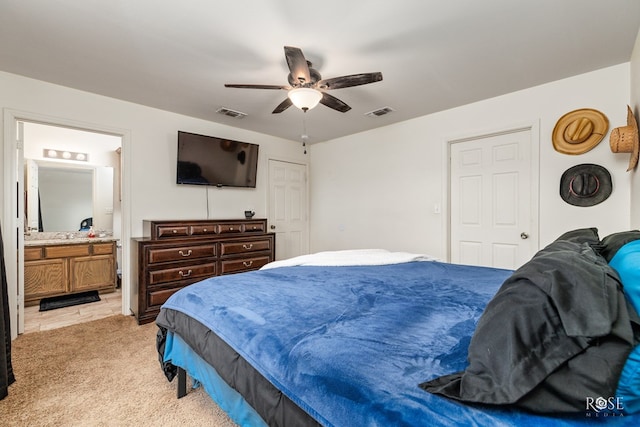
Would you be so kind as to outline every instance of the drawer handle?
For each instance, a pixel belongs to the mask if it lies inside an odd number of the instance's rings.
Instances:
[[[249,250],[252,249],[253,245],[254,244],[243,244],[242,246],[245,250]]]
[[[189,272],[185,273],[181,270],[180,269],[179,274],[180,276],[184,278],[184,277],[188,277],[192,274],[192,270],[188,270],[188,271]]]
[[[191,255],[192,254],[192,250],[190,248],[187,253],[183,252],[185,251],[179,250],[179,254],[184,257],[187,257]]]
[[[178,230],[174,229],[173,228],[172,233],[176,234],[178,232],[176,231]]]
[[[243,261],[243,265],[246,267],[250,267],[253,263],[253,261]]]

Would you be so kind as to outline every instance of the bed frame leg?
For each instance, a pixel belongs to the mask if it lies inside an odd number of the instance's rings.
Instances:
[[[179,367],[178,368],[177,377],[178,381],[177,386],[177,398],[179,399],[185,396],[187,393],[186,385],[187,381],[187,376],[186,372],[183,368]]]

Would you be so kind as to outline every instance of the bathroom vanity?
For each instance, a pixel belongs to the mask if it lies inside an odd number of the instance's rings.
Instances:
[[[43,298],[94,290],[104,293],[115,291],[117,274],[116,249],[116,239],[108,238],[82,238],[63,240],[58,239],[25,241],[24,250],[24,298],[25,306],[36,305]]]

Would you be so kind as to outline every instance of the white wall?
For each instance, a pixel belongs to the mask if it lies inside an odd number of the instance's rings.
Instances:
[[[313,144],[309,150],[311,158],[310,181],[311,251],[347,248],[381,247],[388,249],[428,253],[446,259],[447,245],[446,144],[448,140],[505,130],[524,125],[539,124],[540,142],[540,213],[539,242],[542,247],[567,230],[579,227],[598,227],[602,237],[612,232],[628,229],[630,225],[630,174],[625,172],[630,156],[610,153],[608,136],[590,152],[577,156],[562,155],[553,149],[550,136],[557,119],[571,110],[582,108],[595,108],[606,114],[610,121],[610,129],[626,124],[626,106],[629,102],[629,63],[620,65],[422,117],[409,121],[323,143]],[[597,206],[582,208],[567,204],[559,197],[559,180],[565,169],[580,163],[597,163],[607,168],[612,175],[614,190],[609,199]],[[442,214],[434,213],[434,205],[442,206]]]
[[[24,126],[24,137],[25,141],[24,152],[25,158],[53,161],[65,165],[107,166],[117,168],[119,164],[119,157],[116,152],[117,148],[121,146],[121,138],[113,135],[82,131],[77,129],[45,125],[38,123],[26,122]],[[44,156],[43,152],[45,148],[87,153],[88,157],[87,161],[80,162],[71,160],[53,159]]]

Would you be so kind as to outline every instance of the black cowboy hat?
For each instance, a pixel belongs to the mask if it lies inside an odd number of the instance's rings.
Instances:
[[[612,191],[612,185],[611,176],[608,170],[599,165],[593,164],[579,164],[568,169],[564,172],[560,180],[560,195],[564,201],[572,205],[584,207],[591,206],[601,203],[608,198]]]

